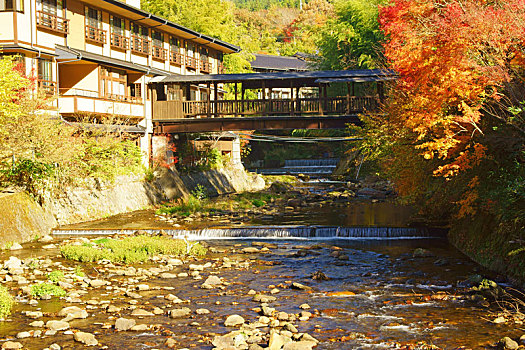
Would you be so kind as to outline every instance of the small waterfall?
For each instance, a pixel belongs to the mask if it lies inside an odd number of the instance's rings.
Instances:
[[[325,159],[299,159],[285,160],[285,167],[328,167],[333,166],[331,167],[336,167],[339,161],[339,159],[335,158],[327,158]]]
[[[333,173],[337,166],[339,159],[331,158],[325,159],[299,159],[285,160],[285,166],[281,168],[273,169],[257,169],[257,172],[267,175],[272,175],[291,174],[298,175],[296,174],[315,175],[329,175]]]
[[[208,228],[191,230],[175,229],[164,229],[162,231],[175,237],[185,237],[196,240],[213,239],[309,239],[316,240],[323,239],[401,239],[430,238],[442,236],[442,233],[427,228],[393,227],[347,227],[325,226],[248,226],[250,227],[228,228]],[[127,234],[133,234],[138,230],[91,230],[87,229],[81,230],[54,229],[53,234],[58,235],[109,235],[114,233]],[[156,230],[151,229],[140,231],[152,234],[158,233],[162,230]]]

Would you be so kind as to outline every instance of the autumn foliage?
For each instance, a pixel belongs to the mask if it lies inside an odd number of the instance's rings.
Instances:
[[[523,194],[515,193],[524,188],[523,174],[525,123],[525,0],[455,0],[447,1],[425,0],[394,0],[379,10],[380,25],[386,37],[384,53],[388,66],[398,72],[399,78],[392,87],[389,101],[385,107],[387,123],[375,121],[375,133],[388,140],[389,154],[384,159],[384,164],[394,172],[400,192],[405,195],[425,193],[427,200],[449,201],[458,205],[455,215],[471,215],[483,206],[483,202],[493,201],[497,196],[493,190],[498,187],[503,191],[514,191],[515,199],[523,201]],[[429,188],[429,183],[434,183],[435,189]],[[448,189],[441,187],[447,182]],[[448,191],[448,198],[442,195]]]

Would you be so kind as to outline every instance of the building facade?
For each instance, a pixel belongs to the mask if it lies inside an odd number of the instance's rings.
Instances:
[[[148,91],[148,81],[154,77],[175,74],[188,75],[222,73],[222,59],[225,54],[239,52],[238,47],[191,30],[142,10],[139,0],[93,0],[87,1],[67,0],[0,0],[0,53],[4,55],[16,55],[27,75],[37,78],[38,88],[57,97],[54,101],[56,109],[62,118],[70,121],[95,120],[102,116],[116,116],[121,124],[140,134],[140,145],[144,152],[150,152],[152,121],[151,91]],[[192,86],[187,99],[197,99],[205,92],[198,86]]]

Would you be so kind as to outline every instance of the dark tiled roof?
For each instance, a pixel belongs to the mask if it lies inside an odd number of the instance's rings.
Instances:
[[[231,74],[191,75],[171,75],[165,78],[159,77],[154,82],[170,83],[191,83],[195,84],[208,83],[221,83],[242,82],[245,88],[260,88],[264,81],[266,87],[290,87],[290,82],[294,81],[295,86],[318,86],[320,79],[327,82],[332,81],[360,82],[365,81],[382,81],[391,80],[397,76],[394,70],[371,69],[363,69],[361,70],[327,71],[299,71],[255,73]]]
[[[296,57],[279,56],[271,55],[259,54],[255,54],[255,60],[251,62],[251,67],[255,70],[288,71],[306,71],[310,70],[307,62],[303,60]]]

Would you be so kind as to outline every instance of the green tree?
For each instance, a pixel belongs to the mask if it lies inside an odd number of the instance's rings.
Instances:
[[[384,37],[379,27],[378,16],[378,6],[388,1],[384,0],[372,0],[368,1],[358,0],[338,0],[335,4],[335,16],[331,19],[327,21],[320,31],[317,42],[321,58],[319,64],[320,68],[330,70],[360,68],[375,68],[379,66],[382,58],[382,50],[381,45],[384,40]]]

